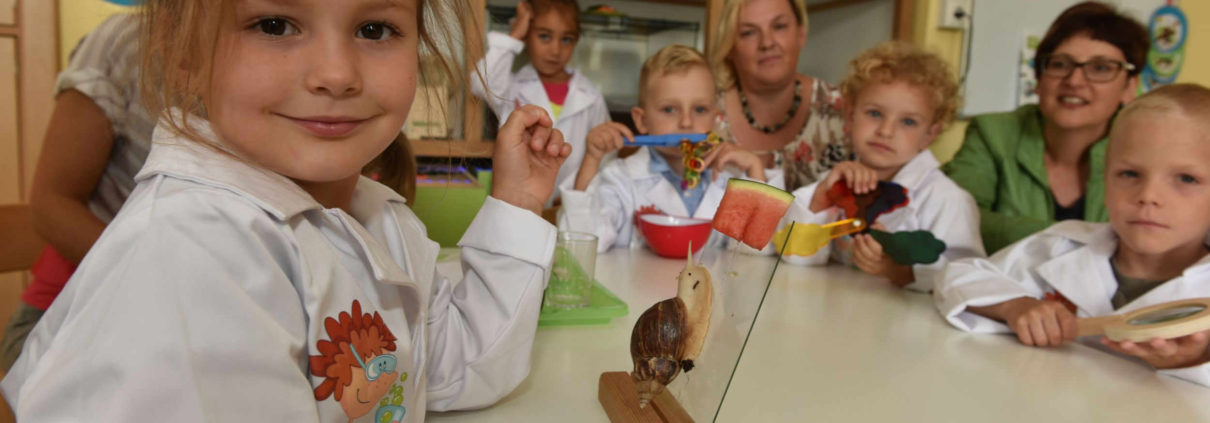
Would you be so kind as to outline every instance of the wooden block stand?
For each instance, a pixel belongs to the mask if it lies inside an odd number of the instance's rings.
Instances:
[[[692,423],[693,420],[667,389],[662,390],[645,408],[639,408],[636,386],[629,372],[603,372],[599,378],[598,399],[612,423]]]

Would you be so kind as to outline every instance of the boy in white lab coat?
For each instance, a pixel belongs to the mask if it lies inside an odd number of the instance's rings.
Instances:
[[[1076,339],[1078,318],[1118,314],[1169,301],[1210,296],[1210,260],[1207,255],[1206,236],[1210,228],[1210,126],[1204,121],[1210,114],[1210,90],[1197,85],[1181,84],[1160,88],[1130,103],[1118,115],[1111,130],[1106,163],[1106,203],[1111,223],[1063,222],[1005,248],[989,258],[952,262],[934,295],[942,316],[962,330],[978,332],[1014,332],[1024,345],[1055,346]],[[1147,342],[1114,342],[1104,338],[1099,341],[1114,351],[1137,357],[1164,373],[1210,387],[1206,331],[1175,339],[1153,339]]]
[[[724,192],[727,179],[734,177],[744,177],[765,182],[767,176],[758,156],[727,142],[716,146],[703,158],[707,169],[702,173],[700,182],[694,188],[682,189],[683,154],[679,146],[650,148],[644,147],[625,159],[608,161],[602,169],[602,158],[622,147],[625,139],[634,139],[631,131],[623,125],[611,122],[594,129],[589,135],[586,155],[575,178],[561,185],[563,204],[560,214],[560,229],[591,233],[598,236],[598,250],[603,252],[612,247],[628,247],[642,244],[634,220],[637,211],[652,211],[675,216],[712,219]],[[662,49],[645,62],[641,72],[639,105],[632,109],[632,116],[640,132],[655,134],[709,132],[717,118],[712,76],[704,55],[691,47],[675,44]],[[715,232],[708,243],[718,245],[724,238]],[[780,176],[768,179],[781,182]]]
[[[980,235],[978,210],[973,198],[940,171],[938,162],[927,148],[954,116],[958,101],[957,86],[945,63],[932,54],[905,43],[885,42],[860,54],[850,62],[849,75],[841,86],[847,106],[846,127],[852,137],[857,160],[839,163],[821,181],[794,191],[796,199],[785,219],[805,223],[823,224],[837,219],[839,212],[825,194],[837,181],[843,181],[857,194],[871,191],[879,180],[892,181],[906,188],[909,202],[906,206],[879,217],[872,227],[892,232],[926,230],[947,244],[946,250],[936,263],[908,266],[895,263],[871,236],[862,234],[834,241],[809,257],[785,255],[785,260],[792,263],[820,265],[832,258],[844,263],[851,262],[864,272],[886,278],[895,285],[923,292],[929,291],[949,260],[985,256]]]
[[[485,100],[503,124],[504,118],[520,105],[534,105],[545,109],[574,150],[560,169],[556,183],[573,179],[584,156],[585,137],[592,128],[609,121],[609,113],[602,94],[588,78],[568,65],[580,36],[579,7],[575,0],[521,0],[517,6],[517,14],[509,34],[494,32],[487,34],[487,55],[477,63],[477,74],[471,75],[471,91],[478,97]],[[515,73],[511,72],[516,56],[525,50],[531,61]],[[557,189],[546,202],[548,208],[559,195]]]

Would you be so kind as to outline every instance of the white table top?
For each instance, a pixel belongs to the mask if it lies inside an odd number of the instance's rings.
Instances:
[[[1024,347],[1011,336],[966,334],[948,325],[936,311],[928,295],[899,290],[854,270],[837,267],[813,268],[781,265],[774,279],[717,421],[1134,421],[1210,421],[1210,389],[1158,374],[1145,365],[1079,344],[1047,349]],[[630,371],[629,338],[634,321],[651,304],[676,294],[673,279],[685,262],[659,258],[644,249],[614,250],[598,257],[596,277],[630,306],[630,314],[606,325],[539,328],[534,346],[531,375],[514,392],[492,407],[472,412],[430,413],[428,419],[439,422],[608,421],[597,400],[597,379],[603,371]],[[772,265],[772,257],[740,256],[741,260]],[[458,274],[456,261],[441,264],[442,274]]]

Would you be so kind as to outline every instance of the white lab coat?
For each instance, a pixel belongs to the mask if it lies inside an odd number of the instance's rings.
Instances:
[[[648,207],[668,215],[690,217],[709,220],[713,218],[725,192],[727,181],[731,178],[748,179],[732,168],[725,168],[714,182],[705,177],[699,182],[706,185],[706,191],[696,211],[691,217],[681,197],[681,191],[659,173],[651,172],[651,159],[649,150],[645,146],[624,159],[607,160],[585,191],[574,190],[574,180],[569,180],[559,187],[563,198],[559,216],[559,227],[563,230],[591,233],[598,237],[598,251],[603,252],[613,247],[629,248],[643,245],[642,237],[634,221],[635,212]],[[726,244],[726,236],[713,230],[707,246],[722,246]],[[780,188],[784,180],[779,169],[767,175],[773,185]]]
[[[1070,220],[1057,223],[1045,230],[1004,248],[989,258],[974,258],[952,262],[935,290],[934,298],[940,312],[948,322],[965,331],[988,333],[1011,333],[1011,329],[1004,323],[966,311],[967,307],[992,305],[1019,297],[1045,298],[1047,294],[1058,292],[1077,307],[1077,317],[1082,318],[1119,314],[1165,302],[1198,297],[1210,297],[1210,257],[1206,257],[1184,270],[1181,276],[1160,285],[1119,309],[1114,310],[1111,299],[1119,287],[1109,261],[1117,249],[1118,238],[1109,224]],[[1210,387],[1210,363],[1187,368],[1164,370],[1159,372]],[[1091,346],[1101,347],[1095,339],[1086,338]]]
[[[969,193],[962,189],[938,169],[939,163],[929,150],[924,150],[903,166],[891,180],[907,189],[909,205],[878,217],[876,222],[881,224],[890,232],[925,230],[930,232],[938,239],[946,243],[947,248],[938,261],[930,264],[918,264],[913,266],[915,281],[905,288],[927,293],[941,277],[947,263],[954,260],[970,257],[986,257],[979,227],[980,218],[977,205]],[[817,213],[811,213],[809,206],[818,184],[827,177],[826,173],[821,176],[819,181],[795,191],[796,200],[787,214],[787,222],[791,220],[803,223],[824,224],[838,219],[842,213],[837,207]],[[834,247],[836,240],[809,257],[785,256],[784,260],[793,264],[824,265],[834,253],[840,254]]]
[[[516,74],[511,73],[515,57],[524,49],[524,43],[503,33],[491,32],[487,38],[488,49],[484,58],[478,62],[477,69],[486,81],[486,91],[482,80],[475,75],[471,75],[471,92],[488,103],[503,125],[515,107],[514,101],[543,108],[554,120],[554,127],[562,133],[566,142],[573,147],[572,152],[562,165],[557,177],[557,183],[575,179],[586,150],[586,136],[591,129],[611,119],[602,94],[584,75],[570,68],[566,70],[572,74],[567,95],[560,116],[556,119],[551,109],[550,101],[535,69],[530,65],[525,65]],[[547,203],[548,207],[559,194],[557,189]]]
[[[404,422],[422,422],[426,411],[486,407],[508,393],[527,376],[541,298],[554,249],[556,229],[532,213],[489,197],[461,241],[465,280],[458,285],[440,276],[435,268],[439,248],[399,194],[365,177],[358,181],[350,211],[326,209],[287,178],[175,136],[162,125],[155,132],[152,152],[138,177],[139,185],[31,334],[20,357],[0,386],[20,421],[238,421],[375,422],[380,401],[402,401]],[[363,415],[348,415],[333,395],[320,395],[327,375],[351,374],[348,390],[335,384],[345,402],[364,401],[372,408]],[[391,354],[398,363],[372,383],[349,352],[358,348],[364,362]],[[345,360],[322,367],[324,349],[343,351]],[[393,343],[379,336],[383,327],[395,336]],[[353,328],[338,339],[342,320]]]

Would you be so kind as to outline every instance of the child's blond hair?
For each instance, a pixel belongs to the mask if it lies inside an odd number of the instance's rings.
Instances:
[[[694,48],[680,44],[672,44],[661,49],[645,61],[642,67],[639,80],[639,105],[643,106],[645,102],[643,93],[647,92],[647,83],[654,77],[673,74],[683,73],[694,67],[700,66],[709,71],[710,67],[704,55]]]
[[[1210,125],[1205,121],[1210,115],[1210,89],[1198,84],[1190,83],[1182,83],[1164,86],[1156,89],[1130,102],[1119,112],[1114,121],[1110,134],[1110,139],[1115,138],[1114,133],[1118,132],[1123,123],[1132,119],[1141,112],[1156,112],[1166,114],[1179,114],[1200,126],[1204,137],[1210,137]]]
[[[871,83],[887,83],[901,81],[922,89],[929,97],[933,110],[933,123],[949,124],[955,117],[960,101],[957,83],[947,64],[935,55],[906,42],[888,41],[866,50],[850,61],[847,77],[840,86],[846,104],[852,106],[860,92]]]

